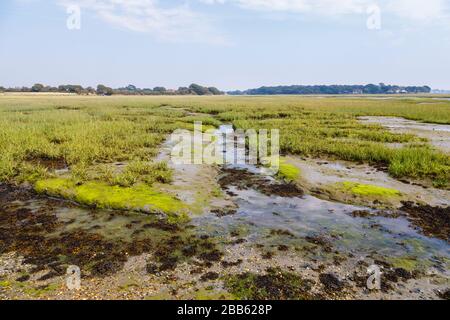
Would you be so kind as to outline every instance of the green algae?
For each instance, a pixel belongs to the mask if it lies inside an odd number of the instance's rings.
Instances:
[[[375,196],[388,198],[401,196],[402,195],[400,191],[393,189],[372,185],[369,185],[352,182],[343,182],[338,184],[340,188],[344,191],[349,192],[355,195],[360,196]]]
[[[405,256],[407,257],[397,257],[389,258],[388,261],[396,268],[401,268],[411,272],[418,269],[420,264],[419,263],[416,258]]]
[[[414,254],[425,255],[423,254],[429,253],[429,251],[430,249],[426,247],[422,241],[418,239],[407,239],[403,241],[404,245],[408,247],[410,252],[411,252]]]
[[[25,294],[36,297],[38,297],[46,295],[59,289],[60,287],[61,286],[55,283],[54,283],[48,285],[36,288],[30,287],[23,290]]]
[[[145,300],[150,301],[163,301],[174,300],[174,296],[170,293],[166,291],[162,291],[156,294],[152,295],[150,295],[145,297]]]
[[[13,288],[16,289],[20,290],[25,294],[29,296],[36,297],[40,297],[51,293],[54,292],[60,288],[60,284],[54,283],[37,287],[33,287],[25,283],[14,281],[10,281],[6,280],[4,281],[0,281],[0,288],[9,289]]]
[[[186,206],[179,200],[170,195],[154,189],[143,184],[139,184],[131,187],[111,186],[105,183],[92,181],[79,185],[69,179],[56,178],[52,179],[38,181],[35,185],[35,190],[40,193],[61,197],[72,200],[85,205],[108,209],[116,209],[120,210],[124,209],[148,212],[161,212],[169,214],[182,213],[186,211]]]
[[[301,171],[299,168],[287,162],[287,159],[283,157],[273,156],[264,158],[262,162],[266,168],[276,169],[277,171],[276,177],[283,179],[288,182],[292,182],[297,180],[300,177]]]
[[[235,296],[229,293],[224,291],[208,290],[208,288],[204,288],[197,291],[195,295],[195,300],[199,301],[228,300],[228,301],[233,300],[237,300]]]
[[[301,173],[300,169],[297,167],[293,165],[286,162],[286,160],[281,158],[279,161],[279,169],[278,176],[283,179],[290,182],[294,181],[298,179]]]

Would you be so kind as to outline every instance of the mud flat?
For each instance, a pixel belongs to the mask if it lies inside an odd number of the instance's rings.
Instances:
[[[162,146],[161,150],[157,158],[158,161],[166,161],[173,172],[173,181],[170,186],[164,186],[165,191],[171,193],[184,202],[188,204],[193,214],[204,214],[212,211],[223,210],[235,210],[235,205],[229,199],[227,195],[223,193],[217,180],[219,172],[219,167],[211,165],[195,165],[174,163],[171,159],[171,150],[175,143],[169,138]]]
[[[271,176],[256,166],[188,166],[169,164],[174,171],[174,182],[166,189],[192,208],[188,220],[169,221],[164,215],[85,208],[70,202],[39,195],[26,188],[0,185],[0,298],[5,299],[257,299],[443,299],[450,288],[450,258],[448,236],[448,209],[436,210],[434,205],[448,205],[448,194],[407,184],[373,186],[386,179],[385,174],[362,166],[356,170],[349,164],[287,157],[283,163],[283,178]],[[65,283],[68,265],[78,265],[82,273],[81,291],[69,291]],[[368,269],[375,264],[382,271],[380,290],[368,290]],[[342,194],[351,193],[350,197],[337,199],[325,194],[326,186],[340,184]],[[167,150],[162,150],[159,160],[167,159]],[[432,223],[437,213],[441,218],[438,223]]]
[[[378,124],[383,126],[396,133],[414,134],[422,138],[428,139],[433,146],[444,151],[445,152],[450,153],[450,125],[423,123],[396,117],[388,117],[371,116],[367,117],[359,117],[360,121],[367,124]]]
[[[411,201],[425,205],[450,207],[450,191],[435,188],[422,185],[419,181],[414,181],[404,180],[400,181],[390,177],[384,168],[378,168],[363,164],[356,164],[352,162],[306,158],[295,156],[287,156],[286,161],[291,164],[300,169],[301,174],[295,182],[312,194],[325,199],[354,204],[358,204],[375,207],[397,208],[401,207],[403,201]],[[358,186],[362,186],[360,191]]]
[[[289,190],[288,193],[269,196],[259,184],[267,178],[226,170],[219,175],[222,187],[236,207],[236,213],[228,215],[218,215],[212,211],[203,215],[194,215],[191,221],[174,225],[159,217],[135,213],[84,208],[67,202],[36,195],[32,191],[3,186],[0,204],[2,236],[0,240],[1,255],[0,296],[4,299],[24,298],[29,299],[233,299],[374,299],[378,298],[393,299],[409,298],[418,299],[437,299],[449,288],[449,259],[447,242],[420,234],[403,216],[385,217],[366,207],[341,204],[290,192],[292,185],[272,180],[277,190]],[[81,291],[69,291],[65,285],[66,266],[75,264],[81,268],[83,276]],[[366,285],[368,266],[378,264],[384,272],[381,291],[369,291]],[[247,180],[236,180],[238,185],[224,176],[237,174]],[[364,217],[360,212],[370,212]]]

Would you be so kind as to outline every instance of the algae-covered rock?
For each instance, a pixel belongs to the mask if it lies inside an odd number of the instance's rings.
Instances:
[[[361,196],[367,196],[388,197],[396,197],[402,195],[400,191],[394,189],[388,188],[372,185],[363,184],[351,182],[344,182],[340,183],[341,187],[344,191],[350,192],[356,195]]]
[[[169,214],[177,214],[184,213],[186,210],[184,203],[169,194],[157,190],[151,187],[141,184],[130,187],[111,186],[105,183],[92,181],[79,185],[69,179],[51,179],[38,181],[35,185],[35,190],[40,193],[44,193],[53,196],[58,196],[72,200],[85,205],[101,208],[133,210],[147,212],[161,212]]]

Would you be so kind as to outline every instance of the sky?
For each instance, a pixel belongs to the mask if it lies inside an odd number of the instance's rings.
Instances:
[[[132,84],[142,88],[161,86],[176,88],[194,83],[217,87],[223,90],[247,89],[267,85],[361,84],[378,83],[405,85],[429,85],[435,89],[450,89],[450,0],[120,0],[1,0],[0,5],[0,87],[30,86],[35,83],[50,85],[67,84],[80,84],[84,86],[95,86],[100,83],[116,88]]]

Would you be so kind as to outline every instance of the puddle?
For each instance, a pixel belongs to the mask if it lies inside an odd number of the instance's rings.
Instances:
[[[271,195],[266,192],[270,185],[280,185],[273,177],[258,174],[262,171],[258,167],[228,165],[221,173],[241,171],[242,173],[234,178],[222,180],[221,185],[237,206],[237,212],[233,215],[220,218],[210,215],[195,218],[194,223],[200,228],[211,230],[216,234],[226,235],[229,230],[245,227],[251,240],[256,242],[265,238],[271,230],[286,230],[297,238],[301,239],[314,234],[338,235],[340,239],[335,241],[340,250],[362,255],[375,251],[384,252],[388,255],[400,255],[405,254],[403,246],[397,244],[403,240],[417,240],[430,249],[428,258],[434,254],[442,254],[447,255],[448,246],[445,241],[426,238],[410,227],[410,223],[404,218],[391,219],[382,217],[362,218],[356,218],[351,215],[353,211],[364,211],[375,212],[375,210],[365,207],[349,205],[327,201],[302,193]],[[348,179],[348,173],[355,169],[354,163],[350,168],[350,164],[327,162],[318,162],[318,166],[344,172],[344,176]],[[261,188],[261,183],[261,179],[266,188]],[[375,223],[378,228],[371,228]],[[370,169],[374,175],[376,170]]]
[[[367,124],[378,124],[383,126],[395,133],[410,133],[429,140],[432,145],[446,152],[450,152],[450,125],[423,123],[396,117],[386,117],[371,116],[367,117],[359,117],[360,121]]]
[[[215,235],[226,236],[230,230],[245,230],[244,236],[247,241],[257,243],[302,245],[306,237],[322,236],[332,240],[334,249],[343,254],[351,254],[363,257],[375,252],[390,257],[395,256],[399,257],[410,254],[417,260],[425,260],[437,256],[450,257],[448,250],[450,246],[444,241],[425,237],[412,228],[407,218],[390,218],[373,216],[369,218],[354,218],[351,212],[371,209],[320,200],[311,196],[295,198],[270,197],[253,190],[241,190],[231,187],[230,191],[236,194],[234,198],[238,205],[238,209],[235,215],[220,218],[212,216],[199,217],[194,219],[193,223],[199,228],[207,230],[214,230]],[[418,242],[424,250],[420,252],[405,249],[405,243],[411,242]],[[275,231],[279,231],[280,236],[274,237],[267,237]]]

